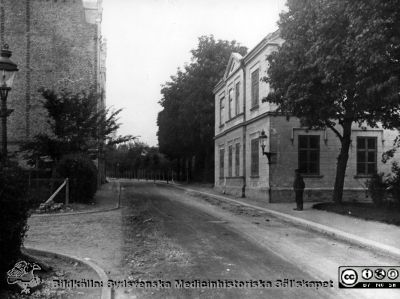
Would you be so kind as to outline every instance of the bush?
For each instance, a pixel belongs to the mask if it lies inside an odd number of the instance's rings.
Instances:
[[[12,268],[20,256],[20,250],[27,228],[27,222],[29,206],[26,195],[27,188],[26,179],[22,171],[19,168],[13,167],[6,170],[0,171],[0,285],[5,283],[5,278],[6,272]]]
[[[68,155],[61,159],[57,166],[57,172],[61,177],[70,179],[70,195],[71,201],[74,201],[84,203],[88,203],[92,200],[97,189],[97,169],[93,162],[86,156],[80,155]]]
[[[392,194],[394,201],[395,199],[400,206],[400,168],[397,162],[394,162],[392,165],[392,170],[393,174],[387,181],[388,185],[388,189],[391,194],[391,196]]]
[[[368,191],[374,203],[379,206],[384,202],[388,185],[387,179],[385,178],[383,173],[378,173],[380,174],[374,174],[372,178],[367,181],[367,183]]]

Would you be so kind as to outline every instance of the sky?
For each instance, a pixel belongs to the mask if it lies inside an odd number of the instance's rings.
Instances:
[[[140,136],[139,140],[155,147],[158,143],[156,134],[158,129],[156,122],[158,112],[162,110],[158,102],[161,98],[161,86],[170,80],[170,76],[175,75],[178,67],[182,67],[189,62],[191,57],[190,50],[196,48],[198,44],[198,37],[212,34],[216,39],[235,40],[250,49],[257,45],[267,34],[276,30],[280,12],[285,10],[285,0],[103,0],[102,34],[107,39],[107,61],[106,104],[116,109],[123,108],[120,118],[121,127],[117,134]]]

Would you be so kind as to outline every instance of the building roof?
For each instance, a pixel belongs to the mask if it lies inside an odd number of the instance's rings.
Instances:
[[[256,56],[262,49],[268,45],[275,44],[279,44],[280,35],[280,31],[279,29],[271,33],[270,33],[265,37],[253,48],[243,57],[238,53],[232,53],[229,60],[224,74],[222,78],[218,82],[212,91],[215,93],[220,89],[224,82],[229,76],[232,72],[231,68],[234,61],[241,63],[242,62],[246,63]]]
[[[253,48],[243,57],[243,60],[246,62],[250,60],[252,58],[263,48],[269,44],[275,44],[280,37],[280,31],[279,29],[275,31],[271,33],[270,33],[265,37]]]

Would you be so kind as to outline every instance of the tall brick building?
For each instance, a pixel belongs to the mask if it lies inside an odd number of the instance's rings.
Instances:
[[[0,37],[2,45],[7,44],[13,53],[11,59],[18,64],[19,71],[7,101],[9,108],[15,110],[8,119],[8,133],[9,151],[16,149],[19,143],[47,130],[47,115],[41,104],[42,99],[37,90],[41,87],[56,89],[64,88],[74,91],[94,89],[104,94],[105,73],[103,48],[100,31],[101,15],[101,0],[0,0]],[[100,107],[104,105],[104,96],[99,102]]]
[[[268,65],[267,56],[278,49],[283,42],[277,31],[266,37],[244,57],[236,53],[232,54],[223,77],[214,89],[215,99],[215,185],[216,189],[240,196],[244,189],[247,196],[262,199],[271,202],[294,201],[293,182],[295,169],[299,168],[306,183],[305,200],[331,200],[335,178],[337,157],[341,146],[339,139],[331,130],[311,130],[301,126],[300,121],[293,117],[288,120],[283,116],[276,113],[276,105],[261,100],[269,94],[269,85],[259,80],[267,75]],[[354,124],[352,128],[352,139],[346,173],[344,191],[344,200],[366,200],[366,181],[375,172],[390,172],[390,163],[383,164],[381,160],[382,153],[392,148],[394,139],[399,132]],[[263,129],[268,137],[265,151],[274,153],[271,165],[262,153],[259,142],[259,136]]]

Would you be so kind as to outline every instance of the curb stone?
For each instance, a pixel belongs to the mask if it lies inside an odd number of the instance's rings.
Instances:
[[[201,194],[216,199],[234,203],[262,211],[296,225],[299,225],[307,229],[311,230],[340,239],[359,246],[369,248],[379,252],[380,253],[385,253],[397,259],[400,259],[400,249],[371,240],[324,225],[311,221],[303,219],[287,214],[270,209],[261,207],[243,202],[223,196],[217,195],[180,186],[176,184],[170,184],[160,183],[166,186],[169,186],[186,191]]]
[[[67,259],[71,259],[79,262],[94,270],[99,277],[101,281],[106,282],[107,282],[109,278],[108,277],[104,270],[99,266],[92,260],[89,258],[82,258],[70,255],[64,254],[59,253],[47,250],[37,249],[29,247],[24,247],[24,249],[28,250],[33,253],[38,252],[38,253],[42,253],[54,255],[58,255],[59,256]],[[112,288],[107,288],[106,283],[105,282],[104,284],[101,291],[101,299],[112,299]]]

